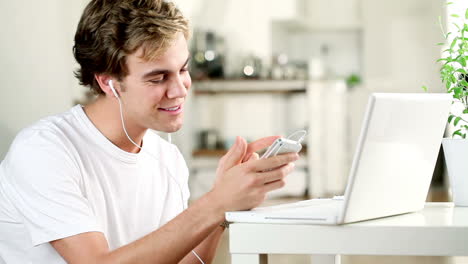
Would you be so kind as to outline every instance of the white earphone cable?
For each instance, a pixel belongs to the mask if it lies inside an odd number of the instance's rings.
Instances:
[[[140,146],[132,140],[127,131],[125,125],[123,116],[122,105],[121,101],[119,97],[117,97],[119,103],[120,113],[121,120],[122,126],[127,138],[128,138],[131,143],[141,150],[143,148]]]
[[[128,138],[131,143],[155,159],[158,160],[158,158],[156,157],[151,153],[142,149],[142,147],[135,143],[131,138],[128,133],[126,129],[123,115],[122,104],[120,99],[117,95],[116,97],[118,100],[120,111],[120,115],[123,129],[127,138]],[[175,182],[179,189],[180,190],[182,205],[183,210],[185,210],[186,209],[185,204],[183,197],[183,193],[182,188],[177,180],[171,175],[170,170],[166,168],[169,173],[169,177]],[[192,252],[200,262],[200,263],[205,264],[198,254],[197,254],[193,249]],[[172,135],[168,134],[168,139],[170,143],[171,141],[171,136]],[[114,89],[111,84],[112,89]]]

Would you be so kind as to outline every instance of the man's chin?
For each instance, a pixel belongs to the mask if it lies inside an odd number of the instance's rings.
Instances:
[[[176,124],[176,125],[160,127],[155,129],[155,130],[160,131],[166,133],[174,133],[178,131],[182,128],[182,124]]]
[[[180,127],[168,129],[169,130],[163,131],[166,133],[174,133],[180,130],[181,129],[181,125]]]

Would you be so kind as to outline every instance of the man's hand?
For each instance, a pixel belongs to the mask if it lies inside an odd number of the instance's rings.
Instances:
[[[216,202],[220,204],[225,211],[240,210],[250,209],[257,206],[264,201],[267,192],[284,187],[284,177],[290,173],[294,167],[293,162],[299,158],[297,153],[291,153],[260,160],[255,152],[272,144],[278,137],[274,136],[261,139],[248,145],[243,138],[237,137],[235,143],[228,152],[220,161],[217,171],[217,178],[213,189],[211,192]]]
[[[277,139],[281,137],[279,136],[268,136],[270,137],[265,137],[250,143],[247,145],[247,149],[245,154],[242,160],[242,162],[244,162],[250,159],[254,155],[253,159],[254,158],[258,158],[258,154],[256,152],[260,150],[268,147],[273,144],[273,142]],[[241,138],[240,139],[244,141],[244,140],[245,139]]]

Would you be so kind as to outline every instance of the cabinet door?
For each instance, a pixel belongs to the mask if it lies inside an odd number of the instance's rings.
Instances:
[[[341,194],[343,193],[346,182],[350,164],[349,160],[350,154],[349,147],[350,141],[349,141],[348,94],[344,81],[339,81],[317,82],[311,81],[308,86],[307,97],[308,95],[309,117],[308,148],[308,163],[310,180],[309,193],[313,198]]]
[[[360,0],[298,0],[297,5],[298,13],[302,20],[312,28],[321,29],[355,29],[360,27]]]

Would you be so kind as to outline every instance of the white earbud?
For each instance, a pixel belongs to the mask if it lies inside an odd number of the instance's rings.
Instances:
[[[110,85],[111,90],[116,98],[119,98],[119,96],[114,87],[113,88],[113,84],[112,80],[109,80],[108,83],[109,87]]]

